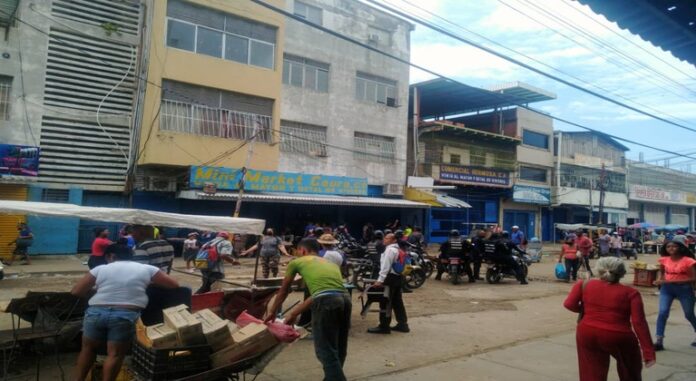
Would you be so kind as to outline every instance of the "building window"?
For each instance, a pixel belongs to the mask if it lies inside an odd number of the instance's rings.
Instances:
[[[162,85],[162,98],[160,122],[160,129],[162,130],[188,134],[240,140],[248,140],[254,137],[259,141],[272,143],[272,116],[273,100],[248,95],[192,85],[168,80],[163,80]]]
[[[321,92],[328,93],[329,71],[329,65],[308,59],[289,55],[285,55],[283,65],[283,83],[294,86],[307,88]]]
[[[255,66],[273,69],[275,58],[276,28],[272,26],[266,25],[214,10],[202,7],[179,0],[169,0],[167,7],[168,22],[166,42],[167,46]]]
[[[327,141],[327,128],[325,127],[290,121],[281,121],[281,150],[285,152],[292,152],[301,153],[313,156],[322,157],[327,157],[326,143]]]
[[[547,183],[547,170],[545,169],[536,168],[532,167],[520,166],[519,176],[520,180],[531,181],[536,182]]]
[[[300,1],[296,0],[294,6],[294,15],[298,16],[307,20],[315,24],[322,25],[322,9],[318,7],[310,5]]]
[[[368,42],[379,45],[387,46],[391,46],[391,32],[378,28],[370,26],[368,29]]]
[[[10,98],[13,78],[8,76],[0,76],[0,120],[8,120],[10,115]]]
[[[473,147],[470,151],[470,166],[486,167],[487,162],[486,157],[486,150],[479,147]]]
[[[375,162],[393,163],[395,159],[395,143],[393,137],[389,137],[359,132],[354,132],[354,146],[355,150],[354,155],[354,159]]]
[[[544,134],[524,129],[523,132],[523,144],[526,145],[548,150],[549,148],[549,135]]]
[[[363,100],[383,104],[392,107],[397,107],[396,88],[396,81],[364,73],[358,72],[356,76],[356,99]]]
[[[458,154],[450,154],[450,161],[449,159],[450,164],[457,164],[457,165],[461,164],[461,156]]]
[[[41,200],[42,202],[61,203],[69,203],[69,190],[65,189],[42,189]]]

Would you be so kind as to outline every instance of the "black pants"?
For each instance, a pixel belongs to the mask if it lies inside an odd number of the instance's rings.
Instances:
[[[506,255],[501,255],[497,256],[490,257],[495,263],[512,269],[516,276],[517,280],[521,282],[525,280],[525,276],[520,265],[512,256]]]
[[[566,274],[567,278],[571,280],[577,280],[577,275],[580,263],[580,259],[571,259],[565,258],[564,261],[565,262]]]
[[[592,271],[590,263],[590,258],[588,254],[588,256],[584,256],[583,254],[581,261],[582,261],[582,264],[591,277],[594,277],[594,275]]]
[[[480,274],[482,262],[482,256],[478,254],[473,254],[471,259],[473,270],[473,275],[475,279],[479,279],[480,278]]]
[[[403,276],[393,274],[389,274],[383,283],[388,289],[388,293],[387,298],[382,298],[380,302],[380,327],[386,329],[390,328],[392,317],[392,310],[399,325],[407,325],[407,316],[403,300],[402,290]]]
[[[202,283],[201,287],[197,290],[195,294],[199,294],[206,293],[211,291],[212,286],[216,281],[224,279],[224,274],[219,272],[214,272],[202,271]]]
[[[90,270],[98,266],[107,264],[106,260],[105,260],[104,256],[100,256],[90,255],[90,256],[87,263]]]
[[[347,353],[348,336],[351,320],[352,304],[348,293],[319,296],[312,301],[312,331],[316,356],[323,366],[324,374],[324,381],[345,381],[346,377],[342,369],[346,359]]]

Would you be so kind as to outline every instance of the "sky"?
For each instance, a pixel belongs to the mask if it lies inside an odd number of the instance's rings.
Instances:
[[[673,56],[612,23],[603,16],[594,14],[590,8],[570,0],[379,0],[385,3],[426,19],[466,38],[509,55],[535,67],[643,110],[696,129],[696,67]],[[656,120],[582,92],[417,24],[411,36],[411,62],[472,85],[484,88],[507,82],[519,81],[556,93],[557,99],[530,105],[554,115],[614,135],[671,151],[696,154],[696,133]],[[632,149],[626,156],[637,160],[641,151],[646,161],[670,157],[665,153],[621,142]],[[686,170],[688,161],[692,172],[696,172],[696,161],[685,158],[670,158],[669,163],[672,168]],[[417,69],[411,69],[411,84],[434,77]],[[579,128],[554,121],[554,129],[574,131]],[[514,50],[507,50],[495,43]]]

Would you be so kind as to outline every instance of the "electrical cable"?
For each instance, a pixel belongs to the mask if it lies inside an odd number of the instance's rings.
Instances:
[[[375,0],[364,0],[383,10],[400,16],[410,21],[423,26],[472,46],[529,70],[570,87],[598,98],[651,118],[692,132],[696,132],[694,128],[678,123],[669,120],[651,113],[642,110],[571,82],[552,74],[543,71],[500,52],[454,34],[427,21],[413,17],[390,6],[380,3]],[[260,0],[249,0],[255,3],[276,11],[285,13],[287,17],[292,17],[299,21],[306,21],[283,10],[266,3]],[[308,25],[317,25],[307,21]],[[428,70],[423,70],[431,74],[433,73]]]

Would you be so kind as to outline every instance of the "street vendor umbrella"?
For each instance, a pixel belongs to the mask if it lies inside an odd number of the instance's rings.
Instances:
[[[640,223],[636,223],[628,226],[628,228],[635,229],[652,229],[656,227],[657,227],[657,225],[650,223],[646,222],[642,222]]]
[[[686,230],[689,228],[687,227],[682,225],[674,224],[668,224],[668,225],[657,227],[656,230],[676,231],[677,230]]]

